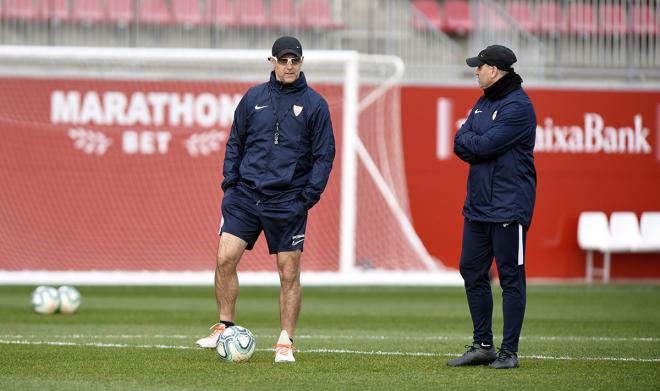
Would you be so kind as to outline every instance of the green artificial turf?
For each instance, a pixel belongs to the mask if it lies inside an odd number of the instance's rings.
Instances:
[[[216,317],[212,287],[78,287],[84,300],[78,314],[39,315],[32,312],[29,301],[33,286],[0,286],[0,390],[155,389],[309,390],[456,389],[635,389],[660,390],[660,285],[566,286],[529,285],[527,311],[520,346],[520,369],[496,371],[487,367],[447,368],[446,360],[462,353],[471,340],[471,324],[463,288],[402,288],[394,287],[304,288],[302,312],[295,340],[296,364],[274,364],[272,348],[279,332],[277,288],[242,287],[238,304],[237,323],[254,331],[258,350],[249,363],[237,364],[220,362],[215,351],[194,348],[195,339],[205,336]],[[495,286],[494,334],[499,345],[502,329],[500,290]]]

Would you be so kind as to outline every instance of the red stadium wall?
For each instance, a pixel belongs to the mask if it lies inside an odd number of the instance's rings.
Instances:
[[[78,79],[0,79],[0,182],[0,270],[210,270],[214,268],[220,218],[222,163],[226,141],[236,105],[249,85],[245,83],[174,82]],[[305,256],[305,270],[337,270],[338,204],[338,176],[332,175],[322,203],[311,212]],[[241,261],[240,270],[276,270],[275,263],[268,255],[264,239]],[[320,92],[341,97],[338,86],[320,86]],[[336,104],[331,109],[332,118],[341,118],[341,106]],[[328,216],[321,225],[312,223],[320,214]]]
[[[660,92],[546,89],[530,88],[528,92],[535,106],[538,121],[536,163],[538,182],[536,207],[531,229],[528,235],[527,275],[531,277],[575,278],[585,276],[585,256],[577,244],[577,221],[580,212],[588,210],[641,212],[660,209]],[[410,86],[402,90],[402,116],[407,176],[414,225],[431,253],[450,266],[458,267],[462,227],[461,209],[464,201],[468,166],[451,154],[453,135],[481,93],[477,88],[416,87]],[[612,274],[614,278],[660,278],[660,254],[613,255]]]
[[[221,164],[234,105],[248,86],[243,83],[217,83],[96,80],[0,79],[0,182],[0,270],[44,269],[49,270],[209,270],[213,265],[219,216]],[[660,92],[529,89],[536,108],[540,134],[536,156],[538,176],[537,205],[528,243],[527,268],[529,277],[574,278],[584,276],[584,256],[576,244],[577,217],[581,211],[660,210],[660,181],[659,118]],[[401,93],[404,154],[413,223],[430,252],[449,266],[458,267],[467,166],[451,154],[451,142],[460,120],[464,118],[481,92],[475,87],[449,88],[404,86]],[[340,151],[323,201],[311,211],[304,270],[337,270],[337,256]],[[613,255],[613,278],[660,278],[660,254]],[[275,270],[262,239],[241,265],[242,270]],[[316,86],[329,100],[338,143],[341,147],[341,93],[336,86]],[[358,208],[368,211],[368,200],[361,200]]]

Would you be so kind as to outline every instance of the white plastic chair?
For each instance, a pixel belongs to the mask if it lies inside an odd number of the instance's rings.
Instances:
[[[635,251],[641,242],[641,236],[639,223],[636,214],[633,212],[613,212],[610,218],[610,230],[612,237],[611,249],[618,252],[624,252]]]
[[[640,226],[641,239],[638,247],[639,251],[654,252],[660,251],[660,212],[642,212]]]
[[[603,282],[609,282],[610,258],[610,247],[613,241],[611,235],[606,214],[603,212],[582,212],[579,217],[578,226],[578,243],[581,249],[587,251],[586,260],[586,278],[587,282],[592,282],[595,274],[599,274],[603,276]],[[599,251],[603,253],[603,268],[594,268],[593,261],[593,251]]]

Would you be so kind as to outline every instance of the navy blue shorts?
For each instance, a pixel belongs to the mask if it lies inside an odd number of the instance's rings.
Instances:
[[[266,238],[270,254],[289,251],[303,250],[308,212],[303,203],[302,199],[297,198],[292,200],[269,203],[257,203],[254,199],[240,189],[233,187],[225,192],[222,203],[222,220],[219,235],[225,232],[236,236],[247,242],[247,249],[251,250],[263,229]]]

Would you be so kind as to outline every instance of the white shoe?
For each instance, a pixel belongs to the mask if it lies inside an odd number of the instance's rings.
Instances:
[[[212,333],[208,336],[200,339],[196,341],[196,345],[202,348],[215,349],[218,344],[219,338],[222,333],[226,328],[225,324],[218,323],[211,326]]]
[[[279,338],[275,347],[275,362],[295,362],[295,359],[293,355],[293,346],[286,330],[282,330]]]

